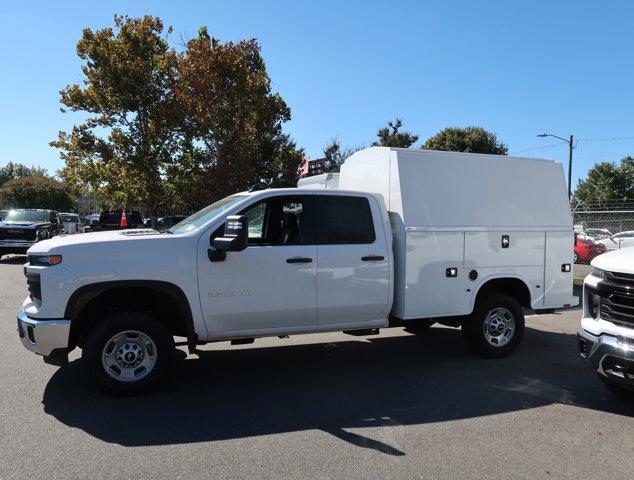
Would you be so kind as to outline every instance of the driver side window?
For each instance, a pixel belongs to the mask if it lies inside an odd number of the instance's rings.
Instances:
[[[238,214],[249,216],[249,233],[248,246],[314,245],[314,221],[309,204],[311,200],[305,196],[280,196],[268,198],[248,207]],[[224,224],[212,234],[211,240],[224,233]]]

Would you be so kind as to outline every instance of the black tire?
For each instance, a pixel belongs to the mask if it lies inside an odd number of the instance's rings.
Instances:
[[[427,333],[432,326],[436,323],[434,320],[417,320],[411,322],[406,326],[404,330],[409,333],[414,334],[423,334]]]
[[[468,347],[480,356],[487,358],[499,358],[507,356],[516,349],[520,342],[524,333],[525,321],[522,309],[516,300],[511,296],[500,293],[494,293],[476,303],[473,313],[466,317],[462,325],[462,335]],[[486,338],[485,331],[485,323],[490,312],[494,312],[497,309],[502,309],[510,314],[514,323],[514,328],[507,339],[502,339],[502,334],[498,337],[493,336],[492,341],[497,339],[500,345],[495,345]]]
[[[131,395],[143,393],[156,386],[164,376],[173,360],[175,349],[173,338],[163,324],[151,316],[140,312],[119,312],[103,318],[100,322],[89,334],[82,352],[82,360],[89,375],[99,388],[110,394],[123,395]],[[102,360],[102,355],[108,343],[112,346],[116,342],[110,342],[116,335],[125,332],[139,332],[146,337],[138,338],[149,338],[154,345],[148,345],[147,349],[135,347],[149,359],[148,350],[155,360],[148,372],[142,372],[139,380],[122,381],[114,378],[108,372]],[[122,349],[138,340],[131,336],[126,344]],[[118,368],[116,364],[111,371],[113,375]]]
[[[634,391],[612,381],[600,377],[603,383],[608,390],[613,394],[617,396],[620,400],[634,401]]]

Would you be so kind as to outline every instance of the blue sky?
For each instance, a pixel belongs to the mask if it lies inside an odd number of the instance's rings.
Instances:
[[[58,152],[47,145],[59,131],[69,129],[81,117],[60,113],[58,91],[69,83],[79,82],[82,78],[74,48],[84,26],[95,29],[112,25],[113,13],[157,15],[174,28],[174,40],[194,36],[200,25],[207,25],[211,34],[225,41],[254,37],[260,41],[274,87],[292,108],[292,120],[284,127],[312,159],[320,156],[323,146],[336,135],[344,145],[370,145],[378,128],[397,115],[423,140],[446,126],[478,125],[497,133],[511,152],[568,162],[566,144],[538,150],[558,140],[535,138],[544,131],[563,136],[573,133],[579,140],[575,155],[573,182],[597,161],[618,161],[623,155],[634,154],[634,66],[633,41],[634,4],[631,0],[589,1],[400,1],[277,2],[255,1],[89,1],[75,2],[3,2],[0,8],[1,29],[0,50],[0,166],[10,161],[44,166],[53,172],[62,165]]]

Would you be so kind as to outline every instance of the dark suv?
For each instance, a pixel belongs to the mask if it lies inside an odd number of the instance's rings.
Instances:
[[[98,227],[93,230],[117,230],[121,228],[122,210],[109,210],[101,212]],[[135,210],[125,210],[128,229],[140,228],[144,227],[141,215]]]
[[[57,212],[53,210],[37,209],[16,209],[9,211],[3,222],[0,226],[0,259],[2,255],[14,253],[25,254],[28,248],[37,242],[54,236],[63,233],[63,225]]]

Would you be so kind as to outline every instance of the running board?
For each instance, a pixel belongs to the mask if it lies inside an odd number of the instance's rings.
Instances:
[[[234,339],[230,341],[231,345],[243,345],[250,344],[254,343],[255,338],[241,338],[237,339]]]
[[[367,336],[378,335],[381,331],[377,328],[368,328],[370,329],[365,329],[353,330],[343,331],[343,333],[348,335],[355,336]]]

